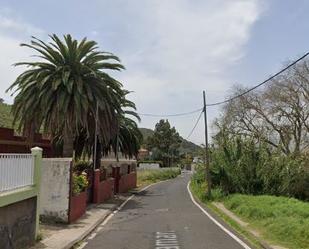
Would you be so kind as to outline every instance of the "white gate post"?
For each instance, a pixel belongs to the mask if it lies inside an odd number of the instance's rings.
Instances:
[[[34,157],[34,186],[36,190],[37,195],[36,202],[37,200],[36,211],[36,226],[35,235],[37,239],[37,237],[39,233],[39,225],[40,203],[40,191],[41,177],[42,157],[42,149],[38,147],[35,147],[31,149],[31,153]]]

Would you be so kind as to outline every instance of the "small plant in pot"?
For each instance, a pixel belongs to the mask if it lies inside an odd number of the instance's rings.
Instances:
[[[87,173],[83,172],[80,174],[73,173],[73,195],[77,195],[85,191],[89,184],[89,182],[87,178]]]

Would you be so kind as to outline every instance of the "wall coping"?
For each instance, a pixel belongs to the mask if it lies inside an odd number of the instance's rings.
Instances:
[[[63,162],[67,161],[70,162],[74,160],[71,158],[43,158],[43,161],[53,161],[58,162],[56,161]]]
[[[20,188],[13,190],[7,191],[0,193],[0,207],[6,206],[11,204],[14,203],[18,202],[37,196],[37,187],[35,186],[28,186],[26,187]]]

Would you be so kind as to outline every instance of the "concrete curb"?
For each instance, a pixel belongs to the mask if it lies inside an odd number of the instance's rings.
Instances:
[[[80,242],[84,239],[96,229],[109,215],[113,212],[114,208],[110,210],[106,213],[107,214],[103,216],[94,223],[85,231],[77,238],[71,241],[66,245],[65,245],[61,248],[58,249],[69,249],[73,247],[76,244]]]

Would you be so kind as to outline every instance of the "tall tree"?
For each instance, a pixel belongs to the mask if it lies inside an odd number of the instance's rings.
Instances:
[[[231,136],[239,136],[249,138],[253,138],[257,143],[265,142],[275,149],[280,151],[286,155],[303,153],[309,149],[309,101],[308,97],[309,81],[309,75],[308,62],[304,61],[288,71],[272,80],[271,84],[262,90],[247,94],[226,104],[222,118],[218,120],[217,125],[221,131],[224,130]],[[239,88],[236,93],[244,92],[246,89]]]
[[[112,151],[117,155],[118,152],[120,152],[124,155],[130,158],[137,157],[138,151],[140,147],[142,140],[142,135],[138,128],[137,124],[134,119],[140,122],[140,118],[136,112],[136,108],[135,104],[127,99],[126,97],[129,91],[124,90],[123,92],[124,94],[121,99],[121,108],[123,109],[122,113],[119,113],[117,117],[118,123],[118,130],[116,135],[112,137],[108,143],[102,144],[99,140],[97,144],[96,162],[96,166],[100,166],[100,158],[105,155]],[[75,145],[76,150],[75,153],[76,157],[81,157],[83,152],[89,155],[87,156],[92,156],[95,135],[94,132],[94,127],[91,131],[91,135],[87,137],[86,132],[84,131],[80,133],[76,140]]]
[[[120,70],[124,68],[118,57],[110,53],[99,51],[96,41],[90,41],[85,38],[80,41],[75,40],[69,35],[65,35],[63,40],[54,34],[50,36],[52,42],[48,43],[34,37],[29,44],[21,44],[21,46],[27,47],[37,52],[40,60],[36,62],[21,62],[14,65],[19,66],[27,66],[29,69],[20,74],[8,90],[15,90],[16,95],[13,107],[14,121],[18,121],[21,130],[30,137],[41,128],[46,132],[50,133],[54,139],[63,143],[63,155],[71,157],[73,152],[73,143],[81,133],[87,138],[93,133],[95,121],[96,108],[98,104],[98,121],[99,139],[102,144],[106,144],[118,133],[118,115],[123,112],[121,106],[121,101],[124,95],[121,83],[107,74],[104,70]]]
[[[149,149],[154,149],[159,156],[160,154],[160,156],[163,161],[164,165],[169,166],[171,165],[171,159],[178,155],[179,151],[178,150],[180,146],[181,142],[181,139],[178,132],[176,131],[175,127],[171,127],[171,126],[168,120],[164,120],[162,119],[156,124],[153,136],[149,137],[147,143],[148,150]]]

